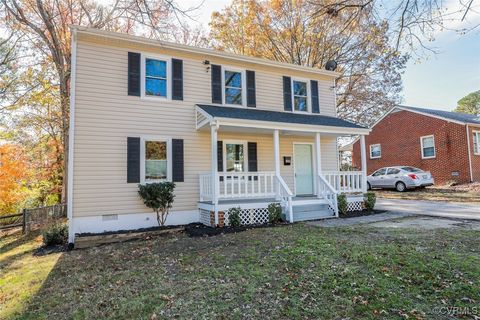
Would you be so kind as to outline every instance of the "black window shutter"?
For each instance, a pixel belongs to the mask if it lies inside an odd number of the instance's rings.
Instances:
[[[183,61],[178,59],[172,59],[172,100],[183,100]]]
[[[286,76],[283,76],[283,90],[284,106],[284,110],[287,111],[292,111],[292,97],[291,82],[291,78]]]
[[[141,55],[140,53],[128,52],[128,95],[136,96],[140,96],[140,81]]]
[[[128,137],[127,140],[127,183],[140,183],[140,141],[141,141],[139,137]]]
[[[319,100],[318,85],[318,81],[314,80],[312,80],[310,81],[311,89],[311,99],[312,109],[312,113],[318,113],[320,112],[319,105]]]
[[[246,72],[246,76],[247,96],[247,106],[250,107],[256,107],[256,97],[255,76],[255,72],[253,71],[247,70]]]
[[[251,172],[256,172],[258,171],[257,160],[257,143],[255,142],[248,142],[247,148],[248,150],[248,171]]]
[[[182,139],[172,139],[172,181],[175,182],[184,182],[184,140]]]
[[[220,172],[224,171],[223,170],[223,142],[221,141],[217,141],[217,170]]]
[[[219,65],[211,65],[211,85],[212,103],[215,103],[222,104],[222,93],[221,72],[221,66]]]

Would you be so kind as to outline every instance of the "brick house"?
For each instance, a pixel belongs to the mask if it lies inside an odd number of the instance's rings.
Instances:
[[[436,184],[444,184],[448,181],[456,180],[459,184],[475,181],[480,181],[480,117],[473,115],[445,111],[403,106],[399,106],[390,110],[372,126],[372,131],[365,139],[367,154],[367,173],[370,174],[381,167],[399,165],[408,165],[417,167],[432,173]],[[360,142],[358,139],[352,143],[352,166],[361,168]]]

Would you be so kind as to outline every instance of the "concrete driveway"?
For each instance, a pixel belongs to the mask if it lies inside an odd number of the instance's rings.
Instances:
[[[480,220],[480,205],[476,204],[468,204],[447,202],[435,201],[407,200],[390,199],[377,198],[375,209],[382,210],[387,210],[393,212],[399,212],[420,215],[424,215],[442,217],[464,219],[469,219]]]

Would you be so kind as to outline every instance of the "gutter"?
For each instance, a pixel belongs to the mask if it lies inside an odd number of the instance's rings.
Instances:
[[[466,124],[466,132],[467,136],[468,152],[469,167],[470,175],[470,182],[473,182],[473,178],[472,161],[471,151],[470,138],[469,126],[470,125]]]

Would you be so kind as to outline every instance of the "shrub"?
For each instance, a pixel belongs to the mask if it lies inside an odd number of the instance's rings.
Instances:
[[[241,220],[240,216],[241,210],[240,206],[235,208],[230,208],[228,211],[228,220],[229,226],[234,227],[239,227],[241,224]]]
[[[68,225],[64,224],[57,223],[52,225],[42,232],[43,239],[43,243],[47,246],[59,245],[63,245],[67,243],[68,241]]]
[[[268,206],[269,217],[269,221],[270,223],[274,223],[281,222],[282,220],[281,213],[282,215],[282,209],[280,203],[270,203]]]
[[[339,213],[343,215],[347,214],[348,206],[347,198],[345,194],[339,194],[337,197],[338,207]]]
[[[139,185],[138,193],[142,199],[144,204],[149,208],[153,209],[157,216],[157,221],[160,226],[164,226],[169,213],[169,210],[172,206],[175,196],[173,192],[175,187],[175,184],[171,182],[162,182],[160,183],[152,183],[143,185]]]
[[[368,211],[372,211],[374,208],[376,201],[376,196],[374,192],[368,192],[364,194],[364,200],[365,206]]]

